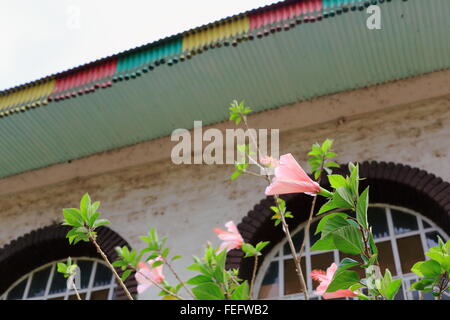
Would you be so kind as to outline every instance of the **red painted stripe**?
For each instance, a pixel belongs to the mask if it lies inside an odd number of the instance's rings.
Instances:
[[[263,12],[249,15],[250,23],[250,30],[254,30],[263,26],[272,24],[279,21],[295,17],[304,14],[315,11],[320,11],[322,8],[322,0],[305,0],[293,4],[287,5]]]
[[[69,90],[73,88],[79,87],[89,83],[96,82],[102,82],[102,78],[103,79],[113,76],[115,72],[117,64],[117,59],[113,59],[104,63],[94,65],[90,67],[67,75],[60,78],[56,79],[56,84],[53,93],[58,93]]]

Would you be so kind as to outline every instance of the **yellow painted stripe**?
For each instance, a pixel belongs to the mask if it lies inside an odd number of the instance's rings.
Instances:
[[[5,96],[0,96],[0,110],[26,103],[30,103],[45,100],[52,92],[56,82],[55,80],[51,80],[42,84],[37,85],[14,92]]]
[[[216,25],[216,26],[193,33],[194,34],[189,34],[183,37],[182,49],[183,51],[195,49],[211,43],[218,40],[229,38],[238,34],[246,32],[249,30],[250,23],[248,17],[243,17],[233,21],[228,21],[223,24]]]

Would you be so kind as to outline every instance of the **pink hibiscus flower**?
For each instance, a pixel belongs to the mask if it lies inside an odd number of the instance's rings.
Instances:
[[[309,177],[290,153],[281,156],[278,166],[275,169],[275,176],[272,180],[272,183],[266,188],[265,193],[267,195],[276,195],[294,193],[304,193],[312,195],[319,193],[321,189],[318,183],[314,181]]]
[[[143,262],[139,262],[138,266],[138,270],[135,275],[138,285],[137,289],[138,293],[141,293],[148,289],[151,285],[155,284],[159,284],[163,282],[165,278],[163,274],[163,265],[153,268],[152,266],[154,262],[158,261],[162,261],[161,256],[153,260],[149,260],[147,263]]]
[[[333,299],[338,298],[353,297],[357,296],[357,294],[348,289],[343,289],[333,292],[326,292],[327,289],[332,280],[335,273],[337,269],[337,266],[334,262],[325,272],[321,270],[313,270],[310,275],[315,281],[320,281],[320,285],[317,288],[315,292],[318,295],[323,296],[324,299]]]
[[[227,252],[233,249],[240,249],[244,241],[236,226],[233,222],[234,221],[230,221],[225,224],[225,225],[228,231],[223,230],[219,228],[214,228],[213,231],[218,235],[219,239],[223,241],[219,248],[219,252],[220,252],[226,248]]]

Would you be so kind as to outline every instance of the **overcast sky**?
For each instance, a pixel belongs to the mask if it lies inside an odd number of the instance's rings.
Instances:
[[[177,0],[173,1],[137,0],[17,0],[12,1],[0,0],[0,33],[1,39],[0,62],[0,90],[21,84],[125,50],[168,36],[232,15],[251,9],[276,2],[272,0]]]

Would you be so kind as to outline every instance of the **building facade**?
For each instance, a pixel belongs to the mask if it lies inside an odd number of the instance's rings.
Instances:
[[[138,250],[145,244],[138,238],[154,226],[165,237],[173,251],[184,256],[176,264],[183,278],[193,274],[183,268],[192,262],[191,255],[200,255],[207,240],[218,244],[212,229],[233,219],[247,241],[271,240],[257,275],[257,298],[299,298],[292,262],[286,254],[281,230],[274,227],[270,217],[271,199],[264,196],[265,182],[253,177],[243,177],[231,182],[232,165],[174,164],[169,157],[176,142],[170,140],[170,133],[177,128],[192,129],[194,120],[202,120],[206,128],[226,129],[234,127],[227,120],[228,105],[234,99],[244,100],[255,112],[249,116],[250,127],[280,130],[280,154],[291,152],[306,169],[306,154],[313,143],[329,138],[333,139],[339,163],[360,162],[363,181],[371,186],[371,217],[379,245],[383,250],[382,265],[406,279],[402,292],[403,298],[419,298],[408,290],[412,262],[424,259],[424,251],[435,243],[438,235],[448,240],[450,229],[450,44],[449,20],[450,2],[443,0],[428,3],[418,0],[371,1],[381,9],[382,30],[371,30],[366,27],[368,1],[285,1],[227,19],[4,92],[0,96],[1,169],[0,194],[0,272],[11,275],[0,284],[0,299],[29,298],[69,299],[74,297],[61,287],[61,280],[54,275],[54,262],[72,255],[83,267],[83,294],[90,299],[125,298],[94,251],[87,243],[69,247],[61,223],[63,208],[76,207],[85,192],[101,202],[101,213],[113,223],[98,234],[110,258],[115,258],[114,246],[127,244]],[[300,239],[310,197],[294,195],[285,199],[295,216],[290,225]],[[341,258],[335,251],[315,254],[306,250],[304,262],[305,272],[324,267]],[[240,267],[242,276],[248,279],[250,267],[239,250],[229,252],[227,263],[231,267]],[[156,289],[137,296],[141,299],[156,299]],[[131,278],[127,282],[136,295],[136,282]]]

